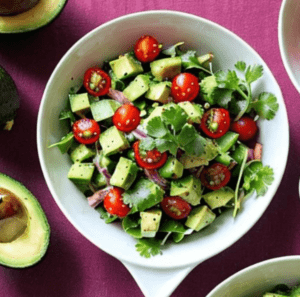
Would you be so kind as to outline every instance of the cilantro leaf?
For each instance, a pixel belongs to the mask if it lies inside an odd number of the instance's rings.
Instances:
[[[259,116],[268,120],[269,120],[273,119],[279,107],[278,102],[277,104],[277,99],[273,94],[265,92],[264,92],[259,95],[257,100],[253,102],[251,106],[253,107],[253,108]]]
[[[263,67],[260,65],[253,65],[248,67],[246,71],[245,77],[248,84],[250,84],[255,81],[263,75]]]
[[[104,220],[106,224],[108,224],[118,219],[118,217],[113,215],[109,214],[102,205],[98,207],[97,206],[96,211],[98,211],[100,215],[100,218]]]
[[[172,127],[176,132],[180,130],[186,122],[188,116],[182,108],[177,105],[173,106],[169,107],[171,108],[165,109],[162,113],[162,119],[168,124],[172,126]]]
[[[62,110],[59,115],[59,120],[70,119],[70,123],[72,127],[73,123],[77,120],[76,119],[73,113],[70,109],[66,108],[67,109]]]
[[[130,189],[123,193],[123,200],[125,204],[129,204],[131,208],[131,213],[139,211],[144,211],[144,210],[152,207],[162,201],[164,192],[160,187],[153,182],[145,178],[140,178]]]
[[[195,139],[196,135],[198,135],[198,134],[194,126],[190,124],[185,124],[177,137],[177,138],[179,145],[183,147],[190,143],[191,141]]]
[[[196,135],[196,136],[191,142],[186,145],[182,147],[185,151],[187,154],[198,157],[201,156],[204,151],[204,149],[206,142],[205,138],[199,135]]]
[[[228,105],[232,99],[232,96],[233,90],[227,89],[216,89],[212,92],[211,97],[214,98],[215,98],[215,100],[218,104],[224,108],[228,109]]]
[[[228,72],[227,73],[223,71],[219,71],[216,73],[215,74],[217,83],[219,88],[223,88],[235,90],[239,89],[240,80],[239,79],[235,71],[228,70]]]
[[[155,145],[158,151],[162,153],[168,150],[169,150],[172,155],[176,156],[178,148],[178,147],[177,143],[171,140],[165,139],[156,139],[155,141]]]
[[[162,51],[162,53],[169,56],[174,57],[179,54],[181,53],[179,49],[180,46],[184,44],[184,42],[178,42],[178,43]]]
[[[154,149],[155,147],[155,140],[153,138],[149,137],[145,138],[140,141],[139,147],[141,150],[145,150],[145,151]]]
[[[141,230],[140,225],[140,218],[136,216],[127,215],[122,221],[122,226],[125,232],[132,236],[136,238],[142,238]]]
[[[146,127],[147,131],[147,134],[154,137],[164,137],[168,131],[161,119],[160,117],[154,117],[148,122]]]
[[[252,161],[247,164],[247,166],[244,171],[244,181],[243,188],[248,192],[249,192],[254,189],[256,192],[258,197],[259,196],[264,196],[267,190],[269,185],[271,185],[274,179],[274,174],[273,169],[268,166],[263,166],[262,162],[258,161]]]
[[[242,61],[238,61],[235,65],[236,69],[240,71],[244,72],[246,68],[246,63]]]
[[[146,258],[149,258],[156,255],[161,254],[161,240],[160,240],[153,238],[141,238],[135,246],[137,251],[141,254],[140,255]]]
[[[181,58],[182,63],[182,67],[185,69],[189,69],[194,68],[202,70],[209,73],[210,75],[210,71],[202,66],[199,61],[197,56],[196,51],[188,50],[190,51],[188,51],[180,56]]]

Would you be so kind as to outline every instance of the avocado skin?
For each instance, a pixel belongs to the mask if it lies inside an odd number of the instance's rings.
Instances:
[[[11,120],[15,118],[17,110],[19,107],[19,98],[16,86],[13,80],[6,70],[4,68],[0,66],[0,126],[4,125],[6,122]]]
[[[33,261],[29,261],[21,263],[16,263],[10,259],[6,259],[0,254],[0,265],[12,268],[25,268],[36,264],[43,258],[47,251],[50,241],[50,226],[48,222],[47,218],[40,204],[34,195],[20,182],[12,178],[5,174],[0,173],[0,187],[4,188],[8,188],[13,194],[15,190],[11,189],[12,184],[14,188],[17,192],[21,192],[26,198],[29,203],[39,212],[40,222],[44,229],[46,234],[42,247],[39,253],[39,257],[34,259]],[[23,198],[19,197],[16,195],[23,203]],[[4,244],[13,244],[13,242],[9,243]],[[36,235],[33,232],[32,236]],[[29,215],[33,215],[30,212]],[[1,242],[0,247],[1,249]]]
[[[64,9],[66,5],[68,2],[68,0],[64,0],[63,4],[60,3],[61,7],[59,11],[55,15],[51,15],[51,17],[48,22],[42,24],[35,27],[33,27],[29,26],[28,28],[24,28],[18,29],[20,28],[15,28],[9,31],[2,30],[0,27],[0,34],[4,34],[8,35],[11,34],[24,33],[32,31],[38,30],[46,26],[51,24],[53,21],[57,19],[57,18],[61,13]],[[31,25],[34,20],[33,21],[30,17],[28,20],[28,25]],[[27,10],[29,11],[39,5],[39,3],[37,3],[34,7],[29,10]],[[7,22],[9,22],[9,17],[11,16],[0,16],[1,17],[6,17],[8,18]],[[42,14],[44,12],[39,12],[39,14]],[[21,16],[22,16],[23,13],[18,14]],[[38,1],[41,2],[42,0]],[[27,11],[24,12],[25,14]],[[51,4],[52,3],[48,4],[51,5]]]

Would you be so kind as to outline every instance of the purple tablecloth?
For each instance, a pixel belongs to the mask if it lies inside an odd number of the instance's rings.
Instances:
[[[61,15],[51,24],[39,30],[25,34],[9,35],[0,35],[0,64],[11,74],[17,85],[21,100],[18,117],[12,131],[0,131],[0,171],[20,181],[31,190],[40,202],[46,213],[52,230],[51,241],[47,254],[39,264],[22,270],[0,267],[0,297],[44,296],[88,297],[97,296],[108,297],[143,296],[132,277],[123,265],[117,260],[100,250],[82,236],[69,222],[58,208],[47,187],[40,166],[36,146],[36,123],[40,101],[47,81],[57,63],[65,53],[75,42],[92,29],[114,18],[133,12],[157,9],[171,9],[195,14],[215,22],[234,32],[246,41],[259,53],[269,66],[280,86],[287,106],[290,128],[290,152],[284,177],[276,195],[263,216],[245,236],[225,251],[201,264],[192,271],[173,293],[172,297],[187,296],[205,296],[219,283],[236,272],[252,264],[274,257],[300,253],[300,203],[298,193],[300,142],[299,124],[300,97],[287,75],[280,56],[277,34],[278,19],[281,0],[270,0],[266,1],[200,0],[131,1],[127,0],[69,0]]]

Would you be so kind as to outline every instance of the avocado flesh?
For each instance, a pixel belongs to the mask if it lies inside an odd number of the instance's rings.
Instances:
[[[2,0],[0,3],[0,15],[7,15],[18,14],[30,9],[37,4],[39,0],[12,0],[14,1],[8,0]]]
[[[0,243],[0,265],[16,268],[22,268],[34,265],[43,257],[47,250],[49,244],[50,234],[50,228],[46,217],[39,203],[33,195],[24,185],[4,174],[0,173],[0,185],[1,191],[5,190],[10,192],[20,202],[21,208],[19,215],[19,220],[21,225],[15,235],[12,234],[8,235],[2,233]],[[4,218],[2,224],[6,225],[5,229],[8,230],[9,218]],[[11,218],[10,221],[17,221],[17,215],[15,218]],[[2,242],[3,240],[7,242]]]
[[[44,26],[48,24],[56,18],[63,9],[68,0],[40,0],[35,6],[28,10],[24,12],[19,14],[13,15],[0,16],[0,33],[19,33],[31,31],[39,28]]]

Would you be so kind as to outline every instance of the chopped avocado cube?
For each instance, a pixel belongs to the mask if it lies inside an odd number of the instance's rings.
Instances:
[[[170,95],[171,90],[170,86],[170,82],[158,82],[160,83],[152,84],[150,85],[149,89],[145,95],[145,98],[165,104],[168,102],[168,99]]]
[[[181,58],[179,57],[170,57],[172,58],[167,58],[156,60],[150,63],[151,72],[155,78],[159,81],[165,80],[166,79],[170,80],[176,76],[177,74],[181,73]]]
[[[228,131],[226,134],[221,137],[217,139],[216,140],[217,143],[219,147],[220,152],[224,153],[228,151],[236,142],[238,140],[239,134],[237,133],[231,132],[233,131]]]
[[[185,111],[188,116],[188,117],[187,121],[190,123],[195,123],[199,124],[201,123],[201,119],[204,113],[204,110],[202,106],[198,104],[192,103],[188,101],[184,101],[186,102],[181,102],[177,104]]]
[[[197,205],[200,203],[202,190],[201,188],[201,184],[200,180],[191,175],[188,176],[183,178],[179,180],[173,181],[171,183],[170,195],[173,196],[179,196],[181,197],[185,200],[192,205]]]
[[[169,157],[165,164],[159,169],[159,173],[161,177],[166,178],[177,179],[182,177],[184,168],[182,164],[174,157]]]
[[[130,82],[128,86],[124,89],[123,93],[126,98],[131,101],[134,101],[140,97],[147,92],[149,88],[149,84],[150,80],[148,75],[141,74],[137,76],[136,76],[134,80]]]
[[[216,214],[209,209],[206,205],[202,205],[204,206],[199,206],[193,209],[192,210],[187,219],[185,223],[186,226],[196,231],[198,231],[202,229],[210,224],[215,220],[216,216]]]
[[[185,153],[179,159],[179,160],[183,165],[185,169],[187,169],[197,167],[204,165],[208,165],[210,161],[214,159],[218,154],[218,148],[212,140],[208,139],[207,140],[204,149],[204,151],[202,155],[198,157],[192,156]]]
[[[212,209],[218,208],[224,206],[232,199],[233,199],[235,194],[233,190],[229,187],[224,187],[218,190],[212,191],[202,196],[205,201],[210,207]]]
[[[71,109],[73,113],[77,113],[80,112],[80,113],[84,112],[90,108],[90,103],[88,95],[88,93],[83,93],[79,94],[71,94],[70,93],[69,98]]]
[[[117,79],[123,79],[134,76],[143,72],[143,68],[140,62],[137,60],[135,58],[132,54],[128,53],[123,56],[121,56],[117,59],[110,62],[109,63]]]
[[[160,223],[162,215],[162,211],[158,209],[156,210],[151,210],[145,211],[140,213],[141,219],[141,231],[142,237],[155,237],[156,234],[159,228]]]
[[[98,172],[97,173],[94,177],[93,180],[93,182],[97,188],[101,188],[107,185],[105,176],[102,173]]]
[[[126,149],[130,147],[129,143],[122,132],[118,130],[115,126],[113,126],[104,131],[100,136],[99,141],[102,147],[104,155],[106,156],[118,153],[119,152]]]
[[[83,163],[75,162],[71,167],[68,173],[68,178],[76,184],[81,185],[87,184],[91,181],[95,167],[93,163]]]
[[[128,190],[136,178],[137,173],[139,169],[138,168],[138,167],[133,161],[123,157],[120,157],[119,161],[111,178],[110,183],[111,185],[115,186]]]
[[[121,106],[121,104],[114,100],[107,99],[103,99],[99,101],[95,101],[91,103],[90,107],[92,115],[95,121],[101,121],[112,117],[117,109]]]
[[[57,143],[55,143],[49,146],[48,148],[51,148],[57,146],[61,152],[63,154],[67,152],[74,143],[75,142],[74,137],[74,136],[73,132],[71,132],[61,138],[61,140]]]
[[[81,162],[85,160],[94,156],[95,156],[95,151],[83,144],[80,144],[71,152],[70,157],[73,163],[77,162]]]

